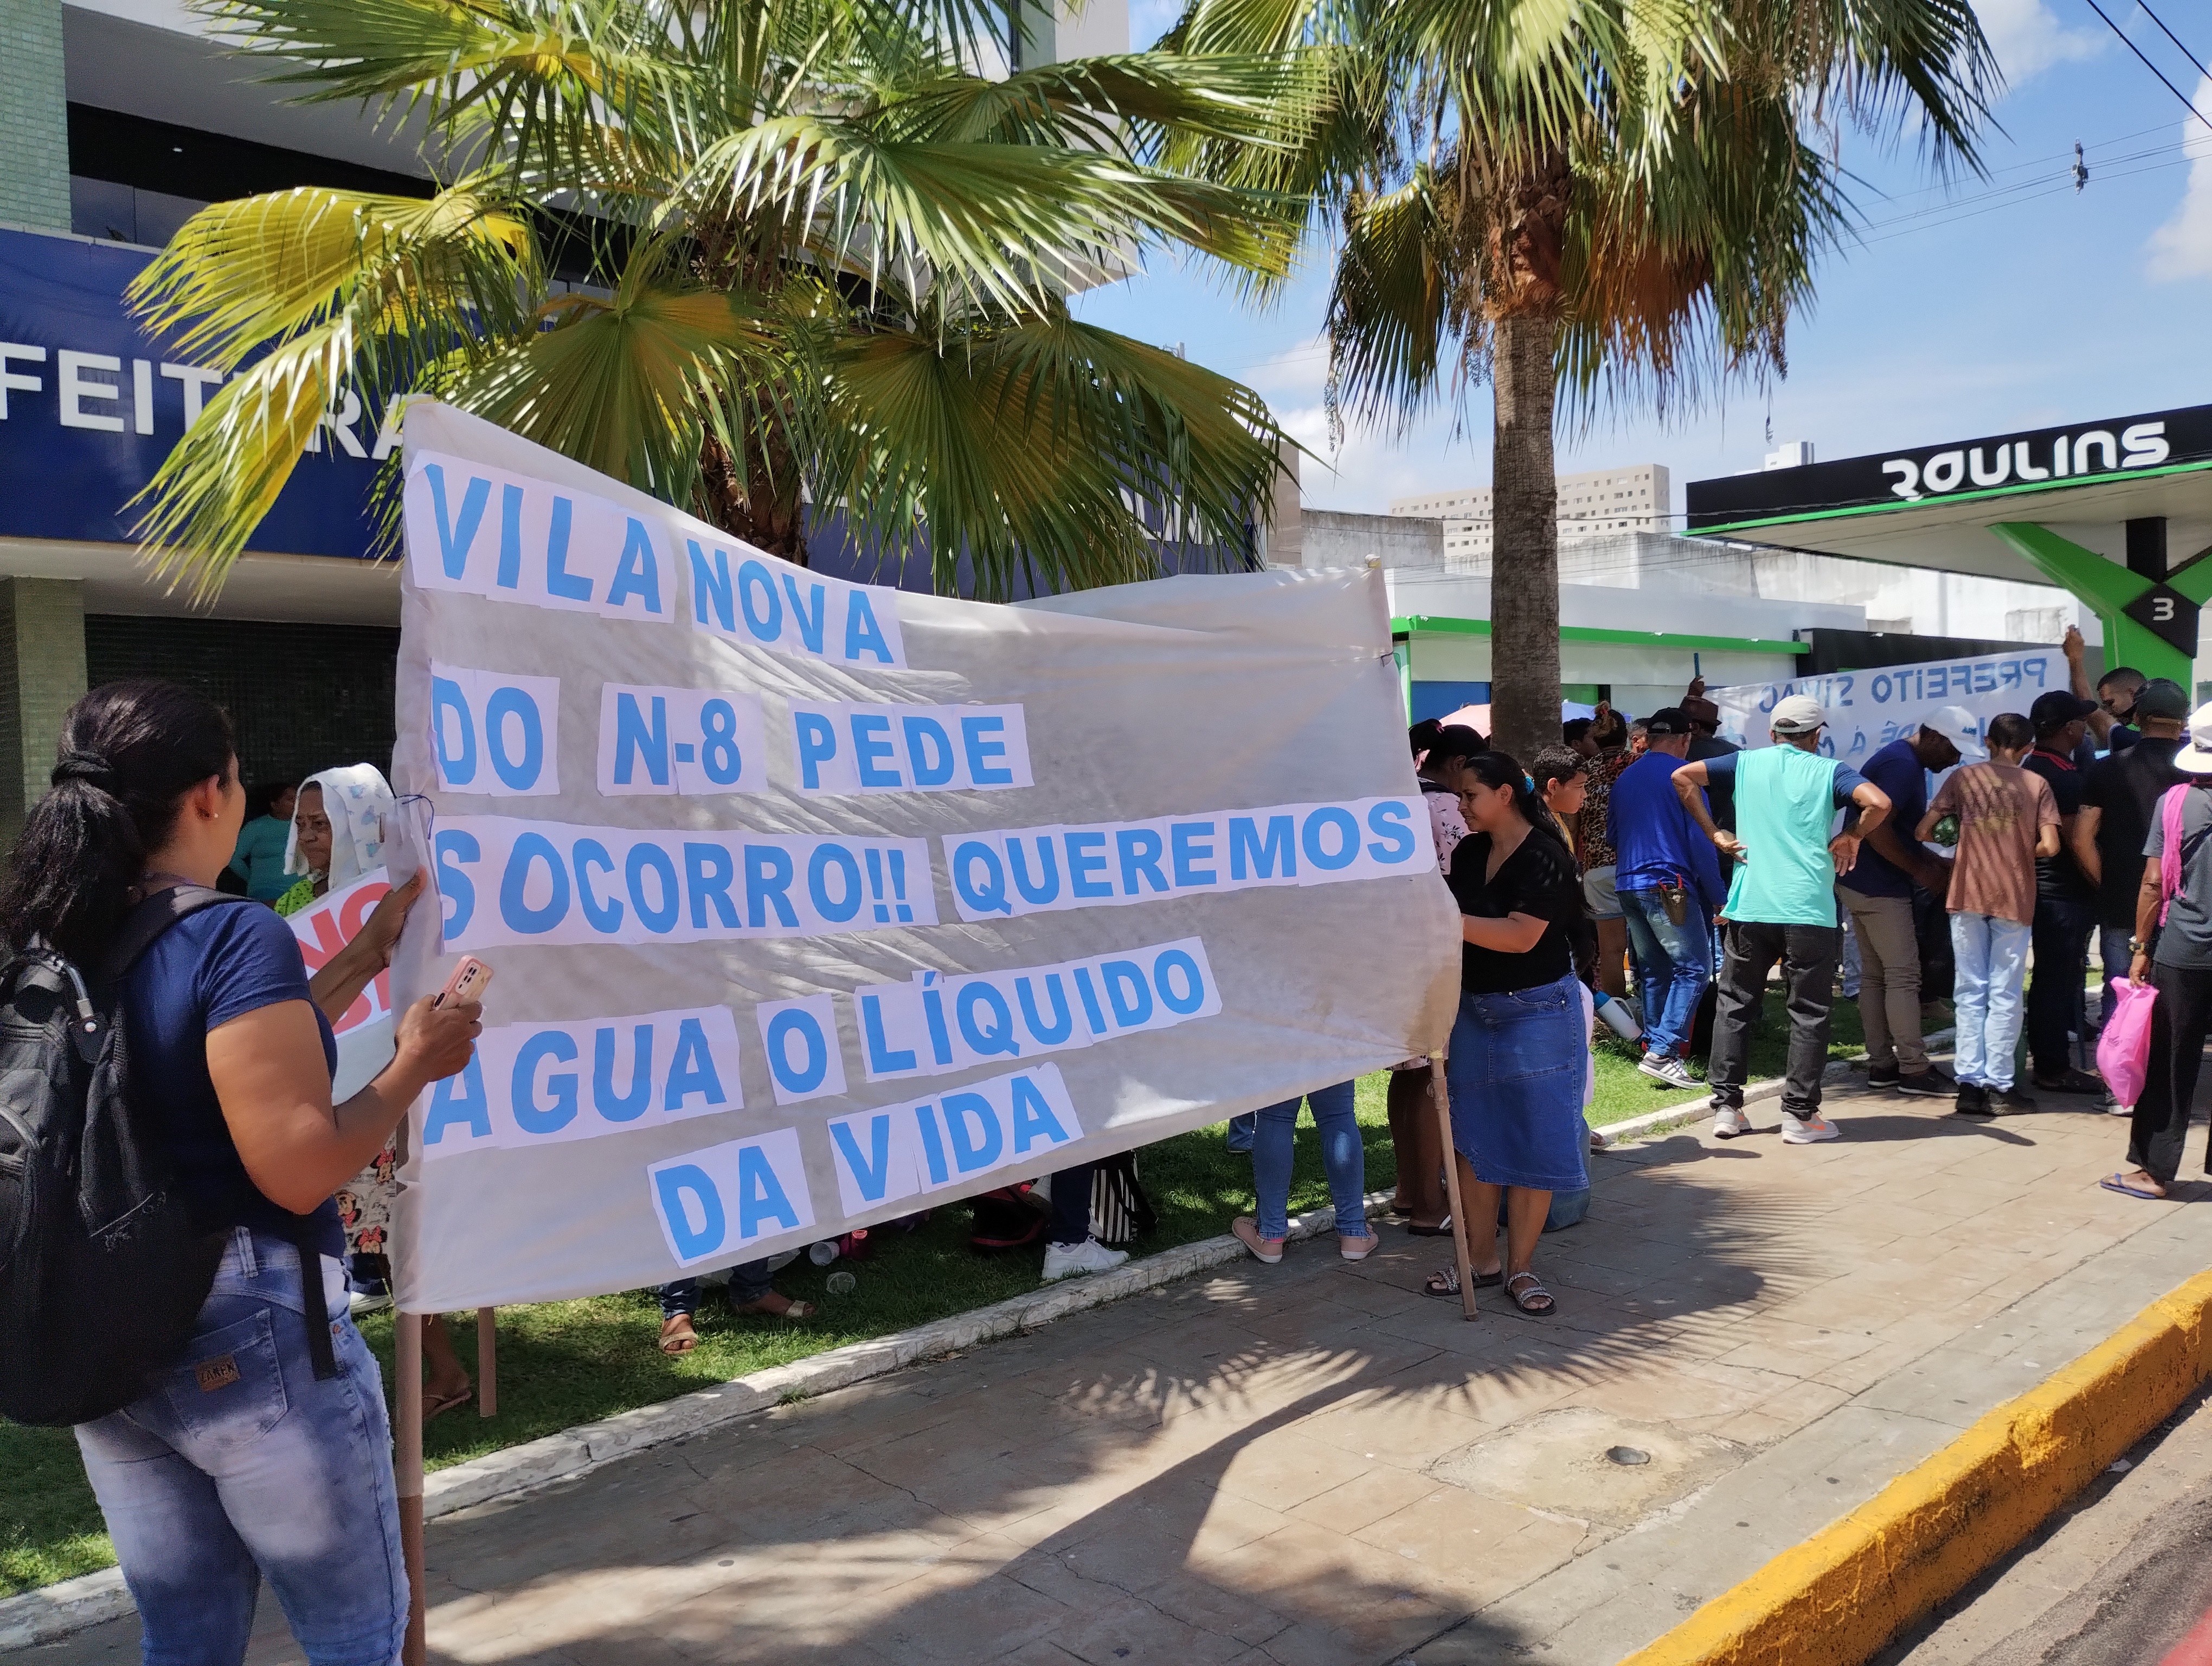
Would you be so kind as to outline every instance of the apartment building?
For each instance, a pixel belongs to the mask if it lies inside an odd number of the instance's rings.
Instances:
[[[1559,477],[1557,482],[1559,535],[1563,543],[1634,532],[1664,532],[1669,529],[1670,489],[1668,471],[1663,465],[1648,464]],[[1392,500],[1390,514],[1443,520],[1446,564],[1489,556],[1492,547],[1492,494],[1490,487],[1474,487]]]

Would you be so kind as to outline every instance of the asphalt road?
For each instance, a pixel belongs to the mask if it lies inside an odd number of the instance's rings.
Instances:
[[[2212,1611],[2212,1400],[2203,1394],[2130,1454],[2125,1471],[2108,1474],[2032,1540],[1880,1657],[1877,1666],[2163,1666],[2172,1651]],[[2171,1666],[2212,1666],[2212,1647],[2200,1639]]]

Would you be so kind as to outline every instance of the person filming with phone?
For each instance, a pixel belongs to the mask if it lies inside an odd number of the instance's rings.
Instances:
[[[242,1661],[264,1578],[309,1660],[392,1660],[403,1646],[409,1610],[386,1408],[378,1365],[346,1310],[342,1226],[332,1198],[379,1150],[425,1087],[464,1068],[481,1027],[479,1006],[417,1000],[397,1019],[394,1056],[363,1089],[333,1104],[331,1006],[349,979],[356,994],[380,968],[391,945],[371,944],[310,981],[292,930],[268,907],[210,891],[233,854],[246,806],[228,717],[201,696],[161,680],[105,684],[66,714],[51,791],[30,812],[0,897],[0,929],[12,952],[58,955],[114,1000],[126,1117],[186,1207],[194,1249],[214,1270],[195,1320],[187,1304],[173,1320],[182,1346],[143,1365],[140,1397],[76,1426],[76,1438],[142,1624],[149,1660]],[[143,1313],[90,1312],[58,1350],[141,1348],[161,1314],[149,1289]]]

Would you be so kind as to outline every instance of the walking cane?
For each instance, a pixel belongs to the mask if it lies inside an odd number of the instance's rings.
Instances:
[[[396,1315],[396,1374],[398,1404],[395,1461],[395,1477],[404,1560],[409,1587],[410,1613],[402,1657],[404,1666],[427,1666],[422,1419],[422,1314],[402,1311]]]
[[[1457,1155],[1454,1143],[1443,1054],[1430,1055],[1431,1097],[1440,1129],[1456,1268],[1464,1318],[1472,1321],[1477,1317],[1471,1262],[1469,1228],[1463,1204]]]

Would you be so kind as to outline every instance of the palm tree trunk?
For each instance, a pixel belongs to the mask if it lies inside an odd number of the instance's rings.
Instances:
[[[1493,438],[1491,717],[1493,745],[1527,764],[1539,749],[1560,743],[1559,605],[1553,429],[1555,396],[1555,324],[1547,311],[1506,312],[1493,325],[1494,429]]]

